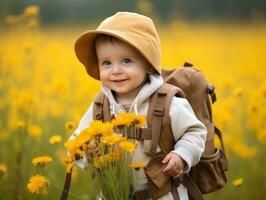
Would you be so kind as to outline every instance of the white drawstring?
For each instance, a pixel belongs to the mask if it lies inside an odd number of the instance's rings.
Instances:
[[[134,111],[136,115],[138,115],[137,104],[135,102],[134,107]]]
[[[112,104],[111,113],[111,115],[115,115],[115,104]]]

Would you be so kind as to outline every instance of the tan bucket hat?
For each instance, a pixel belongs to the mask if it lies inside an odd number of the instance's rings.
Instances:
[[[128,12],[118,12],[115,14],[107,18],[100,24],[96,30],[89,30],[81,34],[76,40],[74,48],[77,57],[82,64],[86,67],[87,73],[91,76],[96,79],[100,79],[99,73],[99,69],[96,55],[94,46],[94,42],[98,34],[102,34],[109,35],[117,38],[129,44],[137,49],[148,61],[159,74],[161,74],[161,55],[160,40],[157,32],[153,22],[150,18],[136,13]]]

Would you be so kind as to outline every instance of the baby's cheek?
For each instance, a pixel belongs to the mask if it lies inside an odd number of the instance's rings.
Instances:
[[[103,70],[104,71],[100,72],[100,80],[102,83],[107,81],[108,79],[108,73]]]

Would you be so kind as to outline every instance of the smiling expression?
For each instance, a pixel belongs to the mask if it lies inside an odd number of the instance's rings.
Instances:
[[[95,46],[100,72],[100,78],[102,85],[111,89],[115,93],[115,97],[119,100],[128,102],[132,102],[142,87],[146,82],[148,80],[147,71],[150,65],[142,55],[136,50],[132,47],[126,43],[120,40],[114,38],[110,39],[102,38],[96,40]]]

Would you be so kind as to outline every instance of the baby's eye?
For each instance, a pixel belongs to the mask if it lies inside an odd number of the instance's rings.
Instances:
[[[107,60],[105,61],[103,61],[102,64],[103,66],[110,65],[111,65],[111,62]]]
[[[128,58],[125,58],[123,61],[124,64],[127,64],[132,62],[132,60]]]

